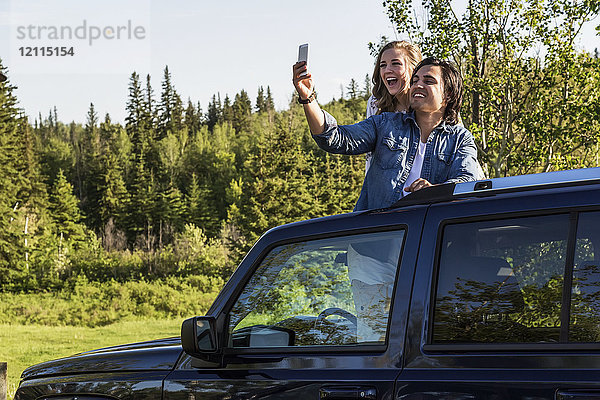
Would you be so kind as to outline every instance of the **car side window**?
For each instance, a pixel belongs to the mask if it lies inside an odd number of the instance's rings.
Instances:
[[[432,338],[433,344],[452,343],[552,343],[560,341],[562,292],[567,253],[567,242],[569,231],[569,215],[565,214],[452,224],[443,228],[435,302]]]
[[[385,343],[393,288],[404,236],[404,230],[397,230],[299,242],[275,247],[263,260],[249,280],[229,313],[229,348],[248,348],[282,346],[336,346]]]
[[[600,212],[589,212],[579,214],[573,273],[573,278],[571,290],[571,309],[570,318],[569,341],[574,342],[600,342]]]

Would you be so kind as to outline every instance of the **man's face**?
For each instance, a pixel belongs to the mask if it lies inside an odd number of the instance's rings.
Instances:
[[[441,66],[425,65],[413,74],[410,89],[410,106],[416,111],[429,113],[440,112],[444,112],[447,104],[444,93],[444,89]]]

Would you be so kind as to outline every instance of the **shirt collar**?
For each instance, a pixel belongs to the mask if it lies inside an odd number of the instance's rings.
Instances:
[[[441,120],[443,121],[435,128],[434,127],[434,131],[438,130],[442,132],[447,132],[452,133],[452,128],[451,130],[452,125],[448,124],[445,120]],[[402,113],[403,122],[404,121],[408,121],[408,120],[412,121],[415,126],[418,126],[414,113],[414,111],[409,111],[411,112]]]

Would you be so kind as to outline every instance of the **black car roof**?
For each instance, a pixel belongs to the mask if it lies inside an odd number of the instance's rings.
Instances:
[[[600,168],[588,168],[582,169],[570,170],[496,178],[471,182],[442,184],[426,188],[406,196],[394,204],[391,208],[396,208],[419,204],[429,204],[469,197],[482,197],[504,193],[526,192],[544,189],[566,187],[573,187],[594,184],[600,184]]]

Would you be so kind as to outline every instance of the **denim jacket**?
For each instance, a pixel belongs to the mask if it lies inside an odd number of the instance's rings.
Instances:
[[[355,206],[354,211],[389,207],[403,197],[402,191],[416,155],[420,139],[420,131],[413,113],[382,113],[352,125],[338,125],[334,117],[324,111],[325,127],[324,133],[312,136],[319,147],[331,153],[351,155],[373,152],[372,163],[365,177],[359,198]],[[421,176],[432,184],[472,181],[476,180],[478,170],[477,151],[473,136],[467,129],[459,125],[452,125],[442,122],[430,135],[427,141]]]

